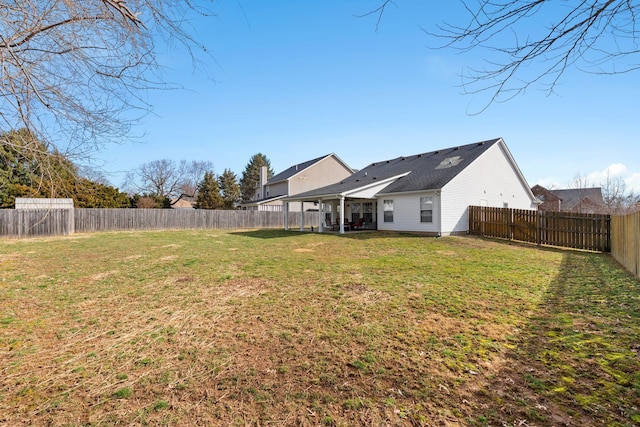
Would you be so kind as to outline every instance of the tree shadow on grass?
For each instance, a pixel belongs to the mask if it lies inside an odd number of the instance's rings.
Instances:
[[[609,255],[574,252],[567,252],[558,275],[549,288],[538,312],[533,315],[505,356],[504,364],[469,397],[473,408],[467,416],[478,425],[536,425],[573,426],[608,425],[630,426],[640,424],[640,282],[620,267]]]
[[[275,239],[300,236],[299,234],[290,232],[283,229],[258,229],[256,230],[234,231],[229,233],[230,235],[248,237],[262,239]]]
[[[341,234],[334,232],[330,232],[318,233],[317,231],[311,232],[310,230],[300,231],[296,229],[287,230],[281,229],[259,229],[255,230],[247,230],[230,232],[229,234],[239,236],[249,237],[263,239],[269,239],[293,237],[300,237],[301,235],[312,236],[318,235],[339,238],[347,238],[361,240],[381,239],[394,238],[399,236],[406,238],[434,239],[436,237],[418,234],[414,233],[372,230],[355,231],[347,232]]]

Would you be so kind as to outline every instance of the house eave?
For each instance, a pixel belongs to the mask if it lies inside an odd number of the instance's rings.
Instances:
[[[276,196],[259,200],[246,202],[241,203],[240,206],[257,206],[268,203],[284,199],[287,195],[278,195],[280,196]]]
[[[429,189],[425,189],[415,190],[396,192],[381,192],[376,194],[376,197],[385,196],[405,195],[408,194],[418,194],[428,192],[435,192],[442,191],[442,188],[431,188]]]

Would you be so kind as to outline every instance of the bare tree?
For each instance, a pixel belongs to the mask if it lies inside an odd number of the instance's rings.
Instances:
[[[608,170],[607,172],[605,180],[601,185],[603,195],[603,199],[609,213],[614,214],[622,214],[631,211],[634,206],[635,196],[633,191],[627,191],[626,183],[622,177],[618,176],[612,176]]]
[[[198,184],[204,177],[205,172],[213,170],[213,163],[206,161],[190,161],[183,160],[178,163],[169,159],[162,159],[153,161],[143,164],[138,168],[132,171],[127,174],[127,186],[130,192],[158,196],[163,198],[174,199],[173,204],[184,197],[195,198]]]
[[[213,164],[208,161],[193,161],[189,162],[182,159],[178,165],[178,173],[181,178],[179,188],[183,197],[194,199],[196,196],[199,184],[204,178],[206,172],[210,172],[213,171]]]
[[[574,177],[573,181],[571,182],[570,187],[578,191],[579,196],[577,205],[573,208],[576,212],[583,213],[584,211],[583,206],[584,200],[587,195],[587,189],[591,186],[587,177],[582,175],[578,172]]]
[[[474,0],[460,0],[468,15],[467,23],[460,25],[447,23],[428,33],[445,41],[440,47],[454,48],[464,52],[479,49],[488,54],[484,66],[470,67],[463,75],[463,86],[468,94],[487,93],[488,101],[481,111],[487,108],[491,103],[505,101],[521,93],[533,85],[552,93],[564,73],[573,66],[584,71],[602,74],[628,73],[640,69],[640,28],[636,24],[636,18],[640,13],[640,5],[637,1],[621,0],[583,0],[571,2],[559,2],[540,0]],[[376,10],[382,14],[386,5],[394,2],[387,0]]]
[[[128,135],[131,127],[151,106],[146,102],[146,91],[153,89],[166,89],[172,86],[163,81],[156,55],[156,42],[163,41],[183,46],[191,54],[195,64],[200,52],[206,51],[193,37],[188,23],[191,16],[211,14],[212,0],[193,1],[153,0],[12,0],[0,2],[0,133],[23,127],[43,142],[47,151],[57,150],[69,157],[83,155],[107,143],[118,142]],[[36,159],[43,157],[43,149],[26,147],[23,155]]]

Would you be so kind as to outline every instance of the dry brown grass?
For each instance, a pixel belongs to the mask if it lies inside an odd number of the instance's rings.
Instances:
[[[582,363],[590,359],[589,375],[600,375],[598,359],[574,358],[546,364],[539,361],[556,350],[551,333],[559,334],[553,309],[559,312],[558,287],[569,288],[579,281],[563,276],[567,263],[604,270],[637,291],[638,283],[613,267],[611,261],[601,255],[554,251],[462,238],[438,239],[392,234],[363,234],[352,238],[272,231],[266,232],[213,233],[179,232],[93,235],[78,239],[0,242],[0,421],[4,425],[283,425],[287,426],[410,425],[596,425],[599,418],[612,425],[632,423],[640,386],[640,378],[632,376],[638,362],[628,358],[629,343],[638,331],[630,323],[605,316],[583,323],[584,319],[574,315],[571,327],[608,335],[602,324],[605,320],[630,337],[610,342],[616,349],[620,386],[627,393],[614,402],[620,410],[593,412],[590,408],[614,403],[596,384],[589,403],[570,405],[565,392],[554,391],[552,381],[582,383],[581,365],[562,371],[563,363]],[[629,317],[640,306],[635,293],[621,303]],[[544,388],[530,378],[541,378]],[[614,286],[604,277],[604,286]]]

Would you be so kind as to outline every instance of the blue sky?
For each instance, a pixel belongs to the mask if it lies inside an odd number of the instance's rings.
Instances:
[[[485,98],[462,94],[460,75],[466,67],[481,67],[486,59],[481,51],[462,53],[427,48],[433,42],[422,29],[434,29],[441,21],[460,22],[460,2],[398,1],[386,11],[376,32],[376,16],[356,17],[376,7],[379,2],[359,0],[297,1],[220,0],[214,8],[217,16],[193,22],[199,37],[212,54],[206,73],[194,72],[188,55],[178,50],[167,50],[159,60],[167,68],[166,79],[184,85],[185,90],[151,93],[149,101],[155,108],[134,131],[145,135],[137,142],[108,147],[98,155],[114,186],[122,186],[123,172],[155,159],[211,160],[217,174],[228,168],[240,176],[251,156],[259,152],[267,155],[276,174],[292,165],[333,152],[356,170],[374,162],[503,136],[528,183],[567,188],[577,175],[588,178],[594,186],[602,182],[607,171],[626,180],[627,187],[640,194],[640,152],[637,139],[640,114],[638,74],[601,76],[570,69],[561,80],[553,96],[534,88],[506,103],[494,104],[480,115],[469,115],[483,105]]]

